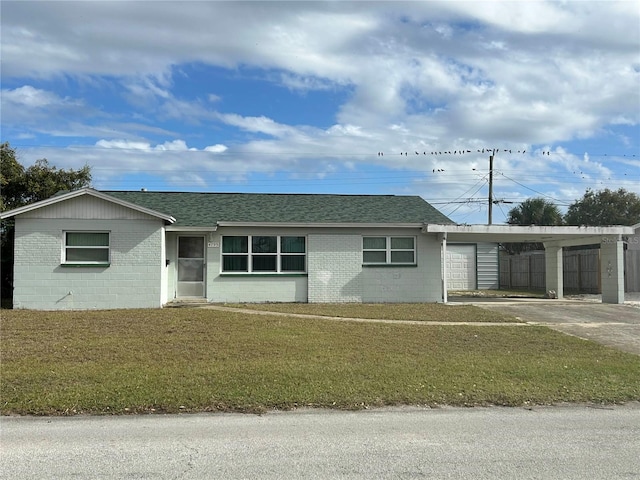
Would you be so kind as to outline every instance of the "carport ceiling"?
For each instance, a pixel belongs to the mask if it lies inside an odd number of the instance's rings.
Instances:
[[[612,240],[616,239],[621,235],[632,235],[634,231],[633,227],[620,226],[598,227],[564,226],[559,227],[545,226],[480,225],[461,225],[427,224],[423,230],[426,233],[439,233],[447,235],[447,242],[474,243],[478,242],[513,243],[542,243],[566,246],[599,244],[606,238]]]

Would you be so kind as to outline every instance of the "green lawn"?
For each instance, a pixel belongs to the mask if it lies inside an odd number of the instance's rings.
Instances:
[[[569,402],[621,402],[640,399],[640,357],[567,336],[539,326],[446,326],[342,322],[256,315],[201,309],[139,310],[82,312],[40,312],[12,310],[1,311],[1,372],[0,409],[3,414],[49,414],[226,411],[258,412],[275,408],[288,409],[303,406],[355,409],[370,406],[407,404],[422,405],[518,405]],[[479,315],[479,311],[440,306],[447,311],[459,311],[461,320]]]

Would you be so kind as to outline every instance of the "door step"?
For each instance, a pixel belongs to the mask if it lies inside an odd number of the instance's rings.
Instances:
[[[170,301],[163,306],[169,308],[192,307],[204,306],[210,304],[207,300],[203,298],[179,298]]]

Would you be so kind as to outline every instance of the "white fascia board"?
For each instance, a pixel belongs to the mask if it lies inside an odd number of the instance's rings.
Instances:
[[[403,223],[310,223],[288,222],[278,223],[280,222],[227,222],[222,221],[217,223],[218,227],[256,227],[279,228],[406,228],[421,229],[424,225],[421,223],[413,223],[409,224]]]
[[[162,219],[169,223],[174,223],[176,220],[172,216],[131,203],[121,200],[88,187],[56,196],[18,208],[4,212],[0,216],[1,219],[7,218],[52,205],[61,202],[66,201],[84,195],[90,195],[103,200],[109,202],[155,217]]]
[[[604,241],[616,241],[620,239],[621,235],[598,235],[594,236],[588,236],[571,238],[551,239],[542,242],[545,248],[550,247],[569,247],[591,245],[600,245]]]
[[[216,224],[216,226],[186,226],[172,225],[165,227],[165,231],[176,232],[215,232],[218,228]]]
[[[553,234],[558,235],[608,235],[627,234],[633,232],[634,227],[622,226],[526,226],[504,225],[457,225],[435,224],[426,224],[427,232],[434,233],[463,233],[476,234],[480,233],[489,234],[518,234],[549,235]]]
[[[429,224],[424,226],[427,233],[447,233],[449,242],[496,242],[500,243],[511,242],[539,242],[566,246],[573,245],[579,245],[598,244],[606,237],[632,234],[633,227],[617,226],[597,227],[563,226],[522,226],[500,225],[453,225]]]

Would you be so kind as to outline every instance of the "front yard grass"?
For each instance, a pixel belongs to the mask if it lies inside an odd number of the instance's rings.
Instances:
[[[75,312],[2,311],[0,325],[1,359],[0,413],[50,415],[222,411],[260,412],[272,409],[289,409],[306,406],[351,409],[389,405],[521,405],[578,402],[610,403],[640,400],[640,358],[541,327],[527,326],[445,326],[343,322],[243,314],[203,309],[166,309]]]

